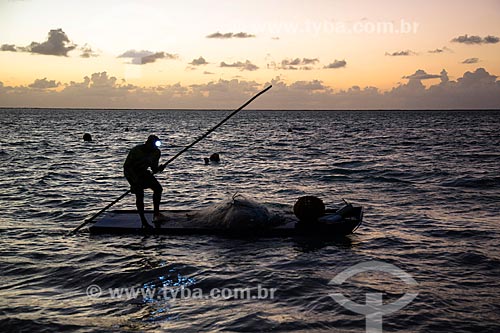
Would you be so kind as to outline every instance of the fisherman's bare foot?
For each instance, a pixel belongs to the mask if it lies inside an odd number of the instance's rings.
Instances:
[[[146,222],[142,222],[142,228],[149,229],[153,229],[153,228],[150,224]]]
[[[169,218],[161,213],[155,213],[153,216],[153,223],[158,224],[160,224],[168,221],[169,219]]]

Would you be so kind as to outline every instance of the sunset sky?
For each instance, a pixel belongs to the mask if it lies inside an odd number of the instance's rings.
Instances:
[[[275,86],[266,98],[255,103],[256,108],[286,109],[457,108],[500,108],[500,84],[496,76],[500,74],[500,0],[464,1],[339,1],[333,0],[289,1],[74,1],[0,0],[0,106],[61,107],[178,108],[231,108],[271,82]]]

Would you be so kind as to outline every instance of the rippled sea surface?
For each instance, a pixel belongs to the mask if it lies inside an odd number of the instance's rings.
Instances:
[[[297,111],[242,111],[212,135],[174,161],[159,178],[164,187],[163,209],[201,208],[240,192],[274,208],[290,209],[300,195],[317,195],[333,207],[344,198],[365,207],[365,222],[353,236],[330,241],[299,239],[231,239],[207,236],[92,236],[85,232],[67,237],[67,232],[128,189],[122,174],[122,165],[129,148],[144,141],[152,132],[164,139],[162,159],[173,155],[227,115],[228,111],[96,110],[0,110],[0,326],[2,331],[44,332],[145,331],[297,331],[362,332],[365,328],[365,316],[346,309],[328,295],[338,292],[363,305],[366,293],[383,293],[384,304],[393,302],[410,290],[419,295],[401,310],[383,316],[383,330],[389,332],[500,332],[500,111],[454,112],[343,111],[335,112]],[[273,298],[185,297],[173,299],[172,294],[113,298],[108,288],[136,288],[143,291],[162,286],[171,292],[231,288],[276,288]],[[409,286],[390,274],[373,271],[353,276],[340,286],[328,284],[333,277],[353,265],[375,260],[395,265],[412,276],[418,285]],[[213,152],[221,153],[222,164],[205,166],[202,160]],[[101,297],[87,297],[87,288],[94,284],[102,289]],[[134,199],[130,195],[117,204],[116,208],[134,208]],[[92,133],[94,142],[82,142],[84,132]],[[146,194],[146,204],[151,207],[151,193]]]

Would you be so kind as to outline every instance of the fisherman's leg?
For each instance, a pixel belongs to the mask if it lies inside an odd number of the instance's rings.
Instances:
[[[144,211],[144,191],[142,190],[136,190],[136,194],[135,192],[136,198],[136,204],[137,210],[141,220],[142,225],[145,227],[152,227],[148,224]]]
[[[167,217],[160,213],[160,207],[162,191],[163,191],[162,186],[160,185],[156,179],[155,178],[152,182],[151,187],[154,192],[153,194],[154,212],[153,217],[153,221],[158,228],[162,224],[160,223],[167,221],[168,219]]]
[[[152,185],[153,194],[154,214],[156,215],[160,213],[160,209],[161,197],[163,189],[162,187],[156,179],[155,180]]]

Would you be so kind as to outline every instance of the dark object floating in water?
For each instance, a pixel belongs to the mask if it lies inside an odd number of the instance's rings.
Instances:
[[[87,133],[86,132],[83,136],[83,140],[86,142],[90,142],[92,141],[92,137],[91,134]]]
[[[208,158],[205,157],[204,160],[205,165],[209,165],[211,163],[209,162],[219,163],[220,161],[220,157],[218,153],[214,153]]]
[[[315,223],[321,216],[325,215],[325,206],[322,200],[314,196],[303,196],[298,199],[293,208],[294,213],[301,223]]]
[[[208,208],[197,210],[176,210],[162,211],[170,219],[163,224],[151,229],[141,228],[140,218],[135,210],[117,210],[104,213],[88,230],[93,234],[162,234],[175,235],[217,235],[233,237],[308,237],[333,238],[353,233],[362,224],[363,212],[362,207],[347,204],[339,209],[326,209],[323,214],[314,221],[300,221],[289,211],[283,211],[271,213],[264,206],[244,198],[240,200],[236,195],[232,200],[224,202]],[[146,218],[150,221],[152,217],[152,211],[147,211]]]
[[[214,153],[210,156],[209,160],[210,158],[210,161],[218,163],[220,162],[220,157],[218,153]]]

